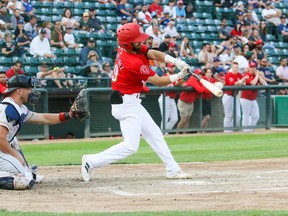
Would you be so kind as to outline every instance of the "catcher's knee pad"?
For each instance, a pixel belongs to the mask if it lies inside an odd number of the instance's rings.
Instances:
[[[23,190],[30,189],[34,186],[35,182],[36,181],[32,178],[28,178],[25,176],[15,176],[14,179],[14,189],[17,190]]]
[[[2,189],[13,190],[14,188],[14,177],[10,176],[6,176],[8,177],[0,177],[0,189]]]

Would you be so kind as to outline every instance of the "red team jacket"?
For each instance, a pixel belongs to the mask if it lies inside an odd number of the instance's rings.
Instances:
[[[203,93],[203,92],[207,93],[210,91],[206,89],[194,76],[190,76],[186,83],[186,86],[190,86],[194,88],[195,90],[194,92],[190,91],[186,92],[182,92],[180,95],[180,99],[185,102],[189,103],[193,103],[197,98],[199,93]]]
[[[143,88],[143,82],[141,81],[146,81],[150,76],[154,76],[156,74],[149,66],[149,60],[147,56],[148,47],[146,45],[142,45],[141,50],[139,54],[129,53],[123,50],[120,46],[117,51],[117,56],[115,62],[114,68],[111,79],[112,81],[112,90],[119,90],[123,94],[127,94],[140,93]]]
[[[256,100],[258,94],[258,90],[243,90],[241,95],[241,99],[242,98],[250,100]],[[257,75],[253,74],[249,73],[251,72],[247,72],[242,76],[246,76],[250,77],[246,80],[246,85],[250,85],[251,82],[255,77]],[[258,83],[256,85],[260,82],[258,80]]]
[[[241,79],[242,79],[242,75],[238,72],[237,74],[233,74],[232,72],[228,72],[225,77],[225,86],[233,86],[235,85],[235,81],[236,82]],[[224,93],[229,95],[233,96],[233,91],[224,91]]]

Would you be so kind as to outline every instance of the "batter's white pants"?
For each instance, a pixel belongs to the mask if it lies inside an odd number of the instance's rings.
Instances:
[[[163,131],[164,127],[164,120],[165,122],[165,129],[169,130],[173,128],[174,126],[178,121],[178,115],[177,106],[175,101],[176,100],[169,97],[170,96],[165,96],[165,118],[163,115],[163,94],[161,94],[158,100],[159,105],[162,118],[161,124],[161,128]]]
[[[226,94],[224,94],[222,98],[222,102],[224,109],[224,120],[223,122],[224,126],[224,132],[231,132],[234,130],[229,129],[225,129],[225,128],[232,127],[230,128],[234,127],[234,97],[230,95]],[[240,124],[240,116],[241,118],[240,109],[240,104],[239,99],[240,98],[236,97],[236,126],[239,126]]]
[[[180,166],[176,162],[173,157],[169,149],[160,129],[143,106],[141,105],[141,101],[138,94],[134,94],[130,95],[123,95],[123,104],[112,105],[112,115],[120,121],[120,126],[121,130],[124,140],[118,144],[113,146],[106,150],[102,152],[97,154],[87,155],[86,160],[92,168],[97,168],[102,167],[109,164],[125,158],[131,155],[137,151],[139,147],[141,133],[145,140],[156,153],[163,162],[166,168],[167,174],[172,174],[172,175],[181,170]]]
[[[240,98],[240,102],[242,111],[242,125],[243,127],[248,126],[256,126],[257,123],[260,117],[258,104],[256,100],[250,100],[242,98]],[[251,131],[251,129],[245,129],[242,131]]]

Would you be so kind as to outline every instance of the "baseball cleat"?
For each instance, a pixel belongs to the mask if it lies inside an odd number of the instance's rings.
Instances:
[[[37,183],[41,183],[44,179],[45,177],[42,175],[38,175],[37,173],[35,182]]]
[[[85,159],[86,159],[86,155],[83,155],[82,158],[81,174],[81,177],[84,182],[88,182],[89,181],[91,177],[91,173],[92,169],[88,163],[87,163]]]
[[[167,178],[170,179],[192,179],[192,176],[186,173],[181,170],[176,173],[172,175],[168,174],[167,173]]]

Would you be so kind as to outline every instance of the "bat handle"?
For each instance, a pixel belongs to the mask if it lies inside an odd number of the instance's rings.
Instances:
[[[193,76],[199,81],[201,78],[200,76],[194,73],[191,69],[190,67],[189,69],[189,73]]]

